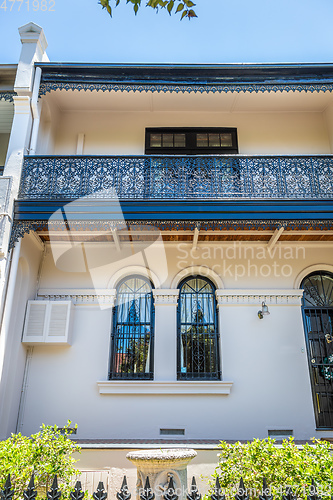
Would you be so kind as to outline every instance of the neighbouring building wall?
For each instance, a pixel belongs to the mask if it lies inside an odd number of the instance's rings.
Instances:
[[[37,279],[38,272],[41,256],[41,250],[37,245],[33,237],[26,236],[22,241],[19,264],[14,293],[15,301],[11,310],[10,329],[5,365],[3,385],[0,434],[2,438],[19,431],[19,413],[20,399],[27,359],[27,348],[21,344],[22,333],[26,308],[27,300],[34,298],[36,293]],[[10,365],[14,369],[8,370],[6,365]],[[11,307],[7,302],[6,307]]]
[[[0,133],[0,166],[4,166],[6,157],[9,140],[10,134],[8,133]]]
[[[191,127],[196,126],[203,127],[207,126],[218,127],[236,127],[238,132],[239,154],[327,154],[331,152],[325,116],[321,113],[259,113],[169,112],[104,112],[83,111],[79,112],[61,112],[56,132],[54,154],[76,154],[78,134],[84,133],[84,147],[83,154],[100,155],[144,155],[145,127]],[[45,151],[45,144],[41,139],[37,153],[54,153],[50,145]]]
[[[187,272],[209,276],[219,289],[228,291],[230,302],[220,301],[218,314],[221,339],[222,372],[223,380],[233,382],[230,394],[149,394],[144,394],[145,381],[140,381],[136,394],[99,394],[98,381],[107,381],[110,355],[110,334],[112,326],[112,304],[104,304],[101,308],[87,297],[75,303],[74,312],[72,346],[35,346],[29,368],[21,430],[26,434],[36,431],[41,423],[62,425],[69,419],[78,424],[77,438],[159,439],[161,428],[185,428],[185,439],[246,439],[267,437],[269,430],[291,429],[298,440],[326,434],[316,432],[300,301],[293,298],[294,287],[299,287],[301,273],[305,274],[318,265],[329,270],[333,268],[331,247],[326,245],[278,244],[270,257],[262,244],[252,244],[253,252],[244,252],[250,245],[222,245],[202,242],[194,252],[190,244],[165,244],[167,272],[163,268],[163,255],[152,256],[149,263],[153,276],[167,292],[176,287],[182,276],[181,270],[190,268]],[[104,265],[95,268],[89,273],[79,269],[76,274],[62,264],[62,270],[56,269],[50,248],[44,262],[39,291],[42,296],[45,290],[54,293],[80,295],[80,288],[87,295],[114,288],[122,276],[140,273],[144,262],[139,254],[125,258],[125,247],[117,260],[107,264],[102,257],[113,252],[112,244],[90,244],[85,245],[87,262],[92,255]],[[163,363],[169,373],[176,355],[174,350],[176,307],[170,307],[167,320],[156,319],[155,340],[167,339],[165,350],[155,354],[155,372],[163,373]],[[258,319],[257,312],[261,304],[258,294],[264,291],[271,297],[269,304],[271,314],[262,320]],[[290,299],[279,297],[278,290],[290,290]],[[244,290],[253,290],[250,300],[242,298]],[[205,424],[209,415],[210,426]]]
[[[14,106],[13,102],[3,101],[0,94],[0,166],[4,167],[6,159],[7,152],[10,136],[12,125],[14,113]]]

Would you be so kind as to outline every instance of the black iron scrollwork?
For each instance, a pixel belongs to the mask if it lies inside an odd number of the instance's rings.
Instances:
[[[96,492],[93,493],[93,496],[94,500],[106,500],[107,496],[107,492],[105,491],[103,482],[100,481],[98,484],[96,491]]]
[[[77,481],[75,485],[74,490],[70,492],[70,496],[71,500],[82,500],[84,497],[84,491],[82,490],[82,486],[80,481]]]
[[[140,495],[139,493],[140,499],[141,500],[154,500],[155,496],[155,495],[153,492],[151,487],[150,486],[149,477],[147,476],[144,488],[140,490]]]
[[[171,476],[167,487],[163,495],[164,499],[167,500],[178,500],[178,495],[176,494],[175,487],[173,479],[173,477]]]
[[[59,500],[61,496],[61,492],[58,487],[58,484],[57,475],[55,475],[53,481],[50,491],[47,492],[47,499],[50,500]]]
[[[30,481],[27,488],[23,493],[24,500],[35,500],[35,499],[37,495],[37,490],[35,489],[34,478],[34,474],[32,474]]]
[[[12,500],[13,494],[14,496],[14,491],[12,488],[11,482],[10,475],[8,474],[3,490],[0,490],[0,499],[3,500]]]
[[[117,499],[120,500],[130,500],[131,496],[131,495],[128,489],[126,474],[123,479],[121,487],[119,492],[116,493]]]
[[[249,500],[249,496],[247,495],[247,491],[244,485],[243,478],[241,477],[237,494],[235,496],[235,500]]]
[[[198,490],[197,487],[195,479],[195,478],[193,475],[190,490],[190,491],[187,495],[187,499],[190,500],[201,500],[201,495]]]
[[[309,489],[309,495],[307,495],[307,500],[323,500],[320,498],[322,497],[318,495],[317,488],[314,480],[312,478],[312,482],[311,485]]]
[[[216,479],[214,490],[214,492],[210,495],[211,500],[225,500],[225,495],[223,494],[221,494],[221,488],[218,476]]]
[[[294,494],[292,488],[289,486],[287,486],[285,495],[282,496],[282,500],[297,500],[297,496],[295,495]]]
[[[259,494],[259,500],[273,500],[273,495],[271,495],[271,490],[268,486],[265,477],[263,480],[262,492],[260,496]]]

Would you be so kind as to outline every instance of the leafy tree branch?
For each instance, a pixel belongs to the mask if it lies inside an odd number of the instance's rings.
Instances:
[[[148,0],[145,6],[155,9],[157,13],[159,9],[162,8],[166,9],[169,14],[173,12],[180,15],[180,20],[186,17],[190,19],[197,16],[194,10],[191,8],[196,5],[190,0]],[[110,4],[110,0],[98,0],[103,9],[106,9],[110,16],[112,16],[112,9]],[[141,0],[126,0],[126,3],[131,3],[136,15],[141,5]],[[120,0],[115,0],[115,6],[119,6]]]

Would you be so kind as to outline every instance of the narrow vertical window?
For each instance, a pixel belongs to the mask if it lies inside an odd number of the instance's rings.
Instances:
[[[109,375],[110,379],[153,379],[153,339],[154,311],[152,289],[151,283],[147,279],[137,276],[133,276],[122,281],[117,288],[117,298],[116,305],[114,309],[112,339],[111,346],[111,366]]]
[[[308,275],[300,285],[304,289],[303,304],[303,316],[312,391],[317,428],[325,429],[333,429],[333,311],[333,274],[323,271],[318,271]]]
[[[217,326],[217,315],[216,308],[215,289],[213,285],[208,279],[201,277],[190,277],[180,283],[180,293],[178,307],[178,328],[177,351],[177,375],[178,379],[184,379],[219,380],[221,376],[219,354],[219,338]]]

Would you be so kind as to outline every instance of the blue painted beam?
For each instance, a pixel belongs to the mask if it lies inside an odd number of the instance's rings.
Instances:
[[[113,220],[150,221],[171,221],[248,220],[277,220],[294,221],[298,220],[333,221],[333,199],[325,200],[249,200],[239,199],[233,200],[203,201],[195,200],[191,201],[149,200],[125,200],[118,203],[113,200],[95,200],[83,201],[79,199],[75,201],[58,200],[28,201],[16,201],[14,215],[15,221],[48,221],[51,215],[54,220],[61,220],[65,213],[68,220],[97,221]]]

